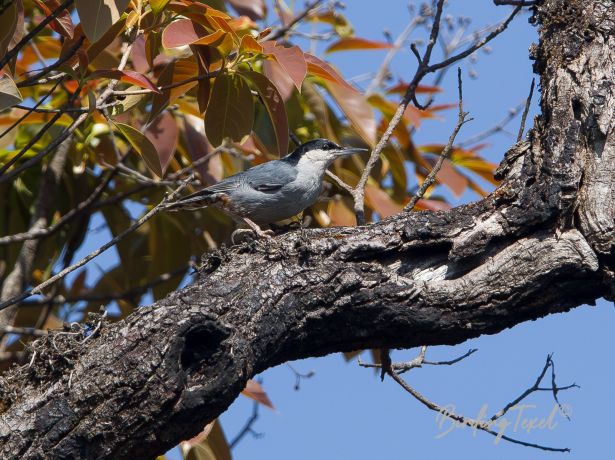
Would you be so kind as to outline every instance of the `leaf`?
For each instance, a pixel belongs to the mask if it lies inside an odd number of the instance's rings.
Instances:
[[[57,33],[67,38],[73,38],[74,30],[74,25],[71,18],[69,10],[64,9],[57,13],[56,18],[48,25]],[[58,0],[47,0],[44,2],[40,0],[36,0],[37,5],[45,15],[50,16],[52,12],[58,10],[60,3]]]
[[[157,93],[161,93],[154,83],[145,76],[135,71],[129,70],[123,70],[112,69],[108,70],[98,70],[93,72],[87,79],[108,78],[133,84],[142,88],[151,90]]]
[[[416,94],[431,94],[443,92],[441,88],[437,86],[427,85],[418,85],[416,89]],[[389,88],[385,91],[389,94],[405,95],[409,84],[401,81],[399,83]]]
[[[166,48],[175,48],[195,43],[200,44],[210,44],[221,38],[226,33],[220,29],[212,33],[206,30],[203,26],[188,19],[180,19],[169,24],[162,32],[162,45]]]
[[[0,18],[0,55],[2,56],[5,54],[17,27],[18,11],[16,2],[11,2],[4,10]]]
[[[118,35],[125,29],[126,21],[126,16],[122,16],[119,20],[112,25],[102,36],[99,40],[89,46],[87,50],[87,55],[90,62],[91,62],[111,45]],[[75,35],[72,40],[74,41],[83,34],[77,32],[81,29],[82,25],[80,23],[76,28]],[[65,46],[68,41],[67,39]]]
[[[91,42],[95,42],[101,38],[111,27],[115,23],[119,20],[121,15],[126,9],[130,0],[75,0],[76,8],[85,34]]]
[[[280,157],[284,155],[288,152],[289,132],[288,121],[283,99],[276,87],[267,77],[259,73],[252,71],[246,71],[241,73],[244,75],[254,84],[262,98],[272,123],[274,129],[277,142],[277,153]]]
[[[353,210],[349,208],[343,199],[333,199],[329,201],[328,206],[327,213],[330,217],[330,221],[329,226],[356,226],[356,216]]]
[[[153,11],[157,14],[163,11],[165,7],[166,7],[170,0],[150,0],[150,5]]]
[[[121,123],[114,123],[130,144],[145,161],[150,170],[159,177],[163,177],[163,173],[157,150],[147,137],[137,129],[129,125]]]
[[[180,60],[170,62],[160,73],[157,83],[159,87],[161,87],[189,79],[198,75],[198,69],[197,65],[193,59],[180,59]],[[197,81],[192,81],[174,88],[162,90],[162,94],[155,94],[153,100],[149,120],[153,119],[165,109],[168,105],[172,103],[192,88],[197,85]]]
[[[254,102],[248,85],[242,77],[236,74],[222,73],[215,79],[207,111],[205,115],[205,129],[207,137],[214,147],[220,146],[225,138],[229,138],[236,142],[240,141],[251,132],[254,119]]]
[[[335,52],[353,50],[364,50],[385,49],[389,49],[393,47],[393,45],[389,43],[383,42],[371,41],[366,39],[355,37],[349,37],[347,38],[343,38],[332,44],[324,51],[328,54]]]
[[[180,445],[184,460],[231,460],[232,458],[229,446],[227,442],[223,431],[217,419],[206,426],[202,432],[190,440],[181,442]]]
[[[245,389],[242,392],[242,394],[271,409],[275,409],[273,405],[260,383],[252,379],[247,381]]]
[[[276,87],[282,96],[285,102],[291,97],[295,87],[293,82],[284,69],[274,60],[265,60],[263,63],[263,73]]]
[[[354,90],[354,88],[349,84],[346,81],[333,67],[324,61],[308,53],[303,53],[307,64],[308,73],[311,75],[322,78],[330,82],[345,86],[350,89]]]
[[[165,172],[175,153],[179,132],[175,118],[167,111],[161,114],[150,124],[145,133],[145,135],[155,147],[163,173]]]
[[[0,111],[18,104],[24,101],[12,78],[6,73],[0,76]]]
[[[247,34],[242,37],[240,46],[239,51],[242,54],[250,53],[261,54],[263,53],[263,48],[251,35]]]
[[[368,183],[365,189],[366,204],[383,218],[397,214],[403,210],[403,206],[401,204],[394,202],[390,196],[382,189]]]
[[[350,90],[345,86],[332,83],[325,85],[332,96],[340,107],[351,123],[354,129],[368,145],[374,147],[376,138],[376,122],[371,108],[364,96],[355,90]]]
[[[227,0],[228,2],[238,14],[247,16],[253,20],[259,20],[265,18],[267,12],[266,5],[264,0]]]
[[[264,54],[268,55],[273,57],[287,73],[292,80],[299,92],[301,92],[301,85],[307,73],[307,64],[303,54],[300,48],[296,46],[286,47],[277,45],[275,41],[267,41],[262,44]]]

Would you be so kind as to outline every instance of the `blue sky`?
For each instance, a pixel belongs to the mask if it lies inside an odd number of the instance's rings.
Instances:
[[[466,429],[455,430],[436,440],[437,435],[449,427],[438,427],[435,414],[422,406],[391,380],[381,383],[372,370],[360,368],[355,362],[346,363],[340,354],[292,363],[301,372],[315,371],[314,378],[302,381],[300,391],[294,391],[295,375],[285,364],[267,371],[260,376],[278,411],[262,410],[254,429],[264,435],[258,439],[247,436],[234,450],[234,459],[311,459],[438,458],[565,459],[604,458],[611,448],[611,415],[615,409],[610,387],[614,374],[609,352],[615,346],[612,329],[615,312],[611,303],[601,300],[596,307],[584,306],[569,312],[522,324],[494,336],[486,336],[452,347],[433,347],[427,350],[430,359],[448,359],[464,353],[470,348],[478,348],[478,352],[455,366],[418,369],[407,375],[408,381],[426,396],[443,405],[453,404],[464,415],[475,417],[486,403],[489,413],[499,409],[532,384],[543,367],[548,353],[554,353],[558,383],[563,385],[575,382],[582,387],[560,394],[560,400],[571,410],[571,421],[555,416],[550,429],[523,430],[521,423],[548,417],[553,409],[553,399],[549,393],[534,394],[525,402],[530,406],[512,413],[506,434],[531,442],[573,449],[571,454],[548,453],[502,442],[495,444],[491,436]],[[538,38],[535,29],[527,23],[528,13],[517,18],[505,33],[492,42],[490,55],[479,51],[477,63],[462,62],[465,107],[474,119],[459,135],[461,141],[492,126],[506,115],[507,110],[526,98],[533,75],[527,47]],[[407,1],[390,0],[385,2],[347,2],[347,15],[359,36],[381,40],[385,28],[395,37],[408,23]],[[497,22],[511,12],[508,7],[494,7],[490,0],[451,0],[447,13],[471,17],[474,28]],[[338,53],[330,57],[348,78],[375,70],[384,52],[369,53]],[[445,142],[455,122],[456,114],[449,110],[443,120],[426,122],[415,135],[416,143]],[[241,396],[221,418],[228,437],[233,438],[251,413],[251,402]],[[489,139],[490,146],[482,153],[497,163],[515,140],[511,135],[501,134]],[[398,54],[393,65],[395,74],[410,78],[416,61],[407,49]],[[450,72],[443,85],[445,91],[438,102],[456,102],[456,72]],[[395,351],[393,359],[407,360],[415,356],[418,350]],[[529,127],[538,109],[538,98],[536,94],[528,120]],[[461,197],[458,204],[477,198],[469,193]],[[519,125],[516,119],[509,127],[516,134]],[[477,79],[470,78],[470,69],[477,73]]]
[[[548,353],[553,353],[560,385],[576,382],[582,387],[562,394],[559,399],[571,409],[571,421],[556,416],[552,429],[537,429],[528,433],[514,426],[518,411],[508,416],[511,424],[506,434],[531,442],[573,449],[571,454],[548,453],[505,443],[494,444],[492,437],[480,432],[475,435],[469,429],[455,430],[439,439],[435,437],[449,426],[439,427],[436,415],[419,404],[392,381],[380,382],[373,371],[361,368],[354,362],[346,363],[340,354],[292,363],[300,372],[315,371],[315,376],[301,382],[300,391],[294,389],[294,373],[285,365],[267,370],[260,377],[278,411],[263,409],[254,429],[264,435],[257,440],[247,435],[233,452],[235,460],[268,459],[302,459],[447,458],[551,459],[560,457],[568,459],[603,458],[610,449],[611,414],[615,412],[615,403],[610,396],[614,372],[609,352],[615,345],[611,329],[615,313],[610,303],[599,301],[597,307],[584,306],[570,312],[523,324],[494,336],[486,336],[452,347],[433,347],[428,350],[428,359],[451,359],[475,347],[480,351],[455,366],[418,369],[407,375],[408,382],[426,396],[442,405],[453,405],[464,415],[475,417],[485,404],[492,413],[531,385],[542,368]],[[536,37],[536,30],[527,23],[528,15],[523,13],[491,45],[492,53],[479,52],[477,62],[462,61],[465,108],[475,120],[462,129],[459,140],[466,139],[493,126],[526,97],[533,76],[527,50]],[[410,18],[405,0],[389,0],[377,2],[348,1],[346,13],[359,36],[381,41],[385,28],[395,37],[406,25]],[[510,7],[494,7],[490,0],[450,0],[447,14],[471,17],[474,29],[498,22],[510,13]],[[337,53],[330,57],[347,78],[375,71],[384,55],[381,50],[368,53]],[[417,144],[442,143],[448,138],[457,117],[454,110],[443,113],[443,120],[425,122],[414,136]],[[221,418],[227,437],[231,438],[240,430],[252,409],[252,402],[240,396]],[[522,419],[547,418],[553,409],[553,399],[543,392],[528,399]],[[489,139],[489,146],[481,153],[497,163],[514,141],[513,136],[502,133]],[[394,74],[410,79],[414,70],[415,59],[406,46],[393,63]],[[444,90],[437,103],[455,103],[457,94],[455,72],[450,72],[442,85]],[[96,265],[106,268],[118,262],[113,248],[88,266],[91,281],[97,277]],[[408,360],[415,356],[418,350],[394,352],[393,360]],[[471,192],[452,202],[457,205],[477,198]],[[538,97],[534,98],[527,126],[538,109]],[[111,237],[103,230],[93,242],[100,243]],[[94,248],[83,248],[77,259],[90,252]],[[415,38],[426,37],[423,29],[416,32]],[[509,126],[516,135],[517,120]]]

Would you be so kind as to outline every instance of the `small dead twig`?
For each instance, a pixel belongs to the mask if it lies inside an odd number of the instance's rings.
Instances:
[[[461,69],[458,67],[458,82],[459,108],[457,124],[450,136],[447,144],[441,153],[437,161],[432,170],[423,182],[414,196],[410,200],[404,209],[405,212],[412,211],[419,199],[423,197],[428,188],[435,182],[437,174],[441,168],[445,160],[448,159],[453,148],[454,142],[462,126],[473,119],[466,119],[468,113],[463,111],[463,97],[462,88]]]
[[[293,366],[288,363],[287,362],[287,367],[292,371],[295,377],[295,382],[294,389],[297,391],[301,390],[300,389],[300,384],[302,379],[307,379],[312,378],[315,374],[315,372],[311,370],[306,373],[301,373],[294,368]]]
[[[532,98],[535,85],[535,80],[533,77],[532,81],[529,94],[527,99],[522,117],[520,126],[517,138],[517,142],[521,141],[525,128],[526,121],[530,106]]]
[[[238,434],[230,441],[229,445],[230,449],[235,448],[238,443],[248,434],[251,434],[255,438],[259,438],[264,435],[253,430],[253,426],[259,418],[259,403],[254,400],[253,405],[252,413]]]

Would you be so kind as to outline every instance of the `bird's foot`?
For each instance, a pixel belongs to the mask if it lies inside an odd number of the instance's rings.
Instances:
[[[271,230],[262,230],[256,223],[251,220],[247,218],[243,218],[246,223],[250,228],[258,237],[262,238],[271,239],[274,234],[275,233]]]

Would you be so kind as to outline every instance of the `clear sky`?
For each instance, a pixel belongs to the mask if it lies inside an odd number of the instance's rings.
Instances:
[[[455,430],[437,439],[437,435],[449,429],[449,424],[438,426],[436,414],[423,407],[391,380],[382,383],[371,370],[361,368],[354,362],[346,363],[340,354],[291,363],[299,372],[316,371],[313,378],[302,381],[300,391],[294,391],[295,375],[286,365],[262,373],[263,383],[278,411],[263,410],[254,429],[264,435],[257,439],[247,436],[234,450],[235,459],[363,459],[388,458],[392,459],[497,458],[502,459],[607,458],[613,450],[611,439],[615,403],[612,397],[613,364],[609,352],[615,344],[612,328],[615,312],[611,303],[601,300],[596,307],[585,306],[566,313],[523,324],[494,336],[486,336],[452,347],[432,347],[427,352],[432,359],[449,359],[464,353],[470,348],[479,348],[478,352],[455,366],[419,369],[407,375],[408,381],[426,396],[443,405],[451,404],[468,417],[476,417],[485,403],[490,413],[499,409],[531,385],[543,367],[548,353],[554,353],[558,384],[563,385],[575,382],[582,387],[560,394],[560,400],[571,410],[571,421],[556,415],[550,429],[523,430],[522,421],[548,417],[554,406],[552,396],[546,392],[532,396],[526,402],[529,406],[510,414],[506,434],[531,442],[573,449],[571,454],[549,453],[501,442],[495,445],[492,436],[466,428]],[[463,128],[460,141],[489,128],[506,116],[507,110],[526,98],[532,77],[532,63],[528,58],[528,46],[537,39],[536,30],[528,23],[528,13],[516,19],[508,30],[492,43],[490,55],[479,51],[477,63],[463,62],[465,106],[475,120]],[[404,0],[377,1],[347,1],[347,14],[359,36],[381,40],[385,28],[395,37],[407,24],[409,17]],[[468,16],[476,28],[497,22],[510,12],[509,7],[495,7],[490,0],[450,0],[448,12],[454,16]],[[384,54],[381,50],[369,54],[348,52],[332,55],[331,59],[348,78],[374,71]],[[457,115],[449,110],[442,121],[426,122],[416,134],[416,143],[446,142]],[[228,437],[233,438],[251,413],[251,402],[241,396],[221,418]],[[483,153],[497,163],[514,140],[512,135],[500,134],[489,139],[490,146]],[[395,59],[393,68],[397,75],[411,77],[416,60],[407,49]],[[445,91],[438,102],[456,102],[455,72],[450,72],[443,84]],[[417,350],[396,351],[392,359],[407,360],[416,355]],[[528,125],[539,107],[535,96]],[[519,119],[510,124],[510,130],[516,134]],[[466,194],[458,202],[476,199],[472,194]],[[470,78],[470,69],[477,73],[477,79]]]
[[[300,372],[315,371],[315,376],[301,382],[301,389],[296,392],[294,373],[285,365],[264,372],[260,377],[278,411],[263,409],[254,429],[264,435],[257,439],[246,436],[233,452],[235,460],[382,459],[498,458],[502,459],[607,458],[612,450],[612,415],[615,411],[611,388],[614,373],[610,353],[615,344],[612,328],[615,312],[611,303],[600,301],[596,307],[581,307],[570,312],[523,324],[494,336],[486,336],[452,347],[433,347],[428,350],[428,359],[449,359],[464,353],[470,348],[479,348],[478,352],[455,366],[418,369],[407,375],[408,382],[426,396],[442,405],[453,405],[464,415],[476,417],[485,404],[490,413],[500,408],[532,384],[543,366],[548,353],[554,353],[559,385],[577,382],[582,387],[560,395],[560,400],[571,409],[571,422],[558,416],[553,419],[550,429],[523,430],[522,420],[547,418],[553,409],[553,400],[547,392],[532,396],[526,403],[533,406],[511,413],[506,434],[531,442],[573,449],[571,454],[547,453],[502,442],[494,444],[492,436],[466,428],[454,430],[437,439],[450,425],[438,426],[436,414],[423,407],[389,379],[382,384],[373,371],[361,368],[354,362],[346,363],[339,354],[291,363]],[[506,32],[491,43],[492,53],[479,52],[477,62],[462,61],[465,108],[475,120],[463,128],[458,139],[463,140],[494,125],[527,96],[532,75],[527,49],[536,38],[536,31],[527,21],[529,15],[523,14],[516,19]],[[347,14],[359,37],[381,40],[386,29],[395,37],[408,24],[407,0],[353,1],[348,0]],[[493,7],[491,0],[450,0],[448,14],[471,17],[474,29],[496,23],[510,13],[510,7]],[[330,57],[347,78],[375,71],[384,55],[381,50],[370,53],[338,53]],[[444,112],[442,120],[426,122],[415,134],[417,144],[445,142],[455,122],[455,111]],[[228,439],[234,437],[251,413],[252,404],[246,397],[240,397],[221,418]],[[482,152],[492,161],[498,162],[515,140],[512,134],[500,134],[489,139],[490,146]],[[410,79],[416,60],[406,47],[394,60],[394,74]],[[456,72],[450,72],[443,84],[444,91],[437,103],[456,103]],[[113,250],[93,262],[105,268],[118,262]],[[393,360],[408,360],[416,355],[417,350],[394,352]],[[477,199],[469,192],[453,203],[457,204]],[[93,241],[98,244],[111,237],[103,230]],[[531,114],[536,114],[539,99],[535,97]],[[84,247],[78,259],[95,248]],[[89,278],[96,277],[96,269],[90,265]],[[516,134],[518,123],[516,119],[509,127]],[[415,37],[425,37],[425,30],[419,30]],[[169,456],[178,459],[176,451]]]

